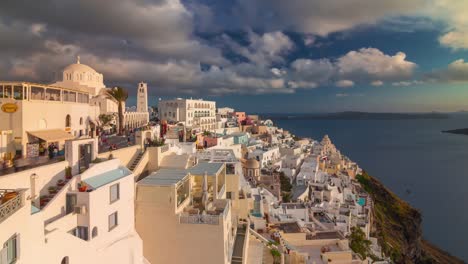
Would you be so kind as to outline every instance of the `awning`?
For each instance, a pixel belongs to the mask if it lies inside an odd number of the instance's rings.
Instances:
[[[74,136],[62,130],[58,129],[49,129],[49,130],[29,131],[26,132],[33,136],[41,139],[47,142],[63,141],[65,140],[72,139],[76,138]]]

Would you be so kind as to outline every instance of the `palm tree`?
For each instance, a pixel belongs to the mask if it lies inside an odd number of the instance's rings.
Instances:
[[[124,124],[124,114],[123,103],[127,100],[128,96],[128,92],[124,88],[120,87],[116,87],[112,88],[107,91],[108,96],[116,101],[117,101],[118,107],[118,119],[119,125],[118,134],[121,135],[123,134]]]

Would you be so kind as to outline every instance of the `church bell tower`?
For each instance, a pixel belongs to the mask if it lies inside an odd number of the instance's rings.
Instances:
[[[148,106],[147,87],[147,83],[141,82],[138,84],[137,101],[137,112],[148,112]]]

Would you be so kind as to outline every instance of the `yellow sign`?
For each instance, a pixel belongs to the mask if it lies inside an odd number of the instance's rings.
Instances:
[[[1,110],[6,113],[15,113],[17,111],[18,107],[16,104],[12,103],[6,103],[1,106]]]

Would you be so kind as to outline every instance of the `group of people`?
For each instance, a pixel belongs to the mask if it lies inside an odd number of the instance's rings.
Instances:
[[[115,150],[119,147],[118,143],[113,143],[109,142],[108,137],[104,136],[106,135],[101,135],[99,141],[100,146],[103,147],[108,147],[108,151]],[[132,144],[132,139],[133,131],[130,131],[128,135],[127,136],[127,146],[131,146]]]
[[[51,143],[50,145],[49,143],[48,150],[48,155],[50,159],[51,159],[57,156],[58,154],[58,147],[55,143]]]

